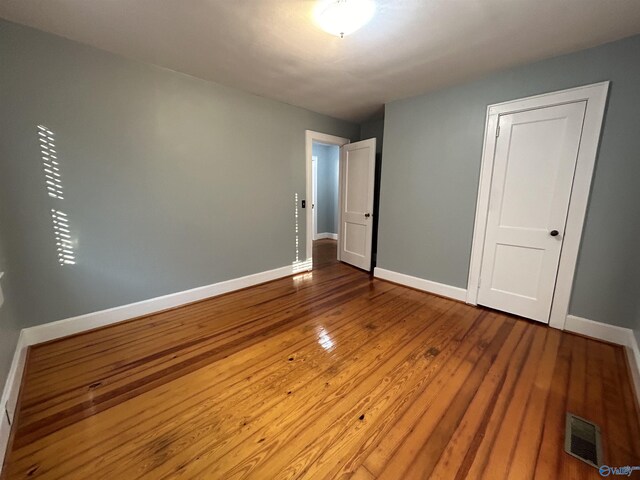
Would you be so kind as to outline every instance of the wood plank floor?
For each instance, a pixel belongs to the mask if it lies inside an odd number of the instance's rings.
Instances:
[[[565,410],[590,419],[602,426],[605,462],[610,465],[640,465],[640,425],[623,348],[550,329],[509,315],[466,305],[371,278],[360,271],[334,261],[335,241],[318,241],[315,247],[316,267],[314,271],[36,347],[31,349],[12,440],[2,474],[8,479],[167,479],[306,478],[405,479],[600,478],[597,471],[563,452]]]

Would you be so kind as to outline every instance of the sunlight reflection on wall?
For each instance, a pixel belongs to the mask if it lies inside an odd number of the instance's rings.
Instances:
[[[38,138],[40,143],[41,157],[45,178],[45,184],[48,196],[52,199],[53,207],[50,211],[53,225],[57,256],[59,264],[64,265],[74,265],[76,261],[74,242],[72,238],[68,215],[61,208],[61,204],[64,199],[64,193],[62,181],[62,176],[56,148],[54,132],[42,125],[38,125]]]
[[[312,269],[312,258],[307,259],[304,261],[300,261],[300,244],[299,231],[300,233],[299,224],[299,196],[297,192],[294,195],[294,221],[295,243],[295,259],[292,265],[293,269],[293,273],[305,272]]]

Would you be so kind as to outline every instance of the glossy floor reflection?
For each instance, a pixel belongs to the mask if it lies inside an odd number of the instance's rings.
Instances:
[[[565,410],[598,422],[603,430],[605,460],[611,465],[640,464],[640,431],[623,349],[381,281],[335,260],[335,241],[315,243],[316,270],[34,348],[31,352],[12,446],[5,467],[6,478],[125,479],[133,478],[256,479],[287,478],[488,478],[599,478],[597,471],[562,452]]]

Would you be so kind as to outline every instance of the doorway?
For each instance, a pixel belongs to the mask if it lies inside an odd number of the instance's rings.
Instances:
[[[326,144],[313,140],[312,149],[312,173],[313,193],[311,205],[313,220],[312,236],[313,240],[313,267],[317,269],[337,262],[337,248],[339,217],[339,188],[340,146],[333,144]]]
[[[483,156],[470,268],[467,302],[487,306],[562,328],[567,314],[575,269],[608,90],[608,82],[488,106]]]
[[[311,205],[313,217],[313,240],[330,239],[336,241],[338,236],[339,214],[339,171],[340,147],[336,145],[326,144],[314,141],[312,146],[313,180],[313,197]]]
[[[314,249],[314,241],[324,243],[315,245],[321,247],[322,259],[318,258],[324,264],[332,259],[337,262],[337,247],[338,229],[333,226],[338,222],[340,173],[339,168],[340,147],[350,143],[349,139],[313,131],[306,130],[306,198],[310,200],[306,206],[306,235],[305,248],[306,258],[311,267],[315,266],[314,250],[318,253],[318,249]],[[318,195],[320,187],[323,191],[318,199]],[[318,185],[318,175],[323,177]],[[332,200],[336,200],[336,206],[332,206]],[[335,165],[336,173],[332,174]],[[335,186],[335,197],[332,192]],[[337,164],[335,156],[337,151]]]
[[[307,186],[306,197],[311,202],[303,201],[303,209],[306,205],[306,262],[312,268],[314,261],[314,242],[335,242],[336,259],[371,272],[372,257],[372,245],[374,237],[374,214],[373,210],[376,172],[376,139],[370,139],[352,143],[347,139],[311,131],[306,131],[306,156]]]

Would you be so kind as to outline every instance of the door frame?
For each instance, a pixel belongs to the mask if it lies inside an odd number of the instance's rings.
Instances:
[[[312,216],[312,235],[313,241],[318,240],[317,219],[317,179],[318,157],[312,155],[312,198],[311,202]]]
[[[610,81],[593,84],[489,105],[486,113],[484,138],[469,273],[466,302],[477,306],[477,301],[486,230],[498,122],[499,116],[535,109],[583,101],[586,103],[583,127],[570,199],[566,225],[549,320],[549,325],[555,328],[564,329],[571,296],[575,272],[591,185],[597,155]]]
[[[313,210],[309,204],[309,199],[313,200],[314,185],[313,184],[313,171],[312,152],[313,142],[331,145],[336,145],[340,147],[351,142],[350,139],[345,138],[323,133],[310,130],[305,130],[305,147],[306,153],[305,157],[306,171],[306,197],[307,201],[306,216],[306,230],[305,239],[306,261],[312,268],[313,250],[313,239],[314,235],[313,228]],[[338,181],[340,185],[340,176]]]

